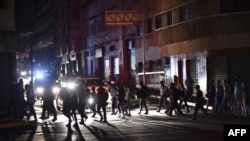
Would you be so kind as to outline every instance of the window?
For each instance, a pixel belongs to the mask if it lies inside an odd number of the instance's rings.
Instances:
[[[142,22],[138,22],[137,25],[137,36],[141,36],[143,34],[143,30],[142,26],[143,28]]]
[[[117,57],[115,58],[114,59],[114,74],[119,74],[119,58]]]
[[[161,59],[157,60],[150,60],[149,63],[149,71],[157,71],[161,70],[161,63],[162,65]]]
[[[137,72],[140,72],[138,73],[143,72],[143,62],[138,62],[137,67]]]
[[[162,17],[163,17],[161,13],[159,16],[158,14],[155,18],[155,28],[161,28],[163,26],[163,22]]]
[[[250,5],[248,3],[249,0],[221,0],[221,11],[222,13],[233,12],[245,11],[249,11],[250,9]]]
[[[172,25],[172,11],[168,11],[167,14],[167,25]]]
[[[147,22],[147,33],[151,33],[153,30],[153,28],[152,19],[148,19]]]
[[[98,48],[96,49],[95,50],[95,57],[98,58],[103,57],[103,55],[102,48]]]
[[[84,52],[84,56],[86,57],[90,56],[90,55],[88,50]]]
[[[110,76],[110,64],[109,59],[105,59],[105,76],[107,80]]]
[[[130,60],[131,58],[130,63],[131,66],[130,67],[132,71],[136,71],[136,62],[135,51],[133,48],[130,53],[131,55]]]
[[[188,18],[188,10],[187,6],[182,6],[184,7],[180,7],[180,21],[186,21]]]
[[[127,42],[127,46],[130,50],[131,49],[135,48],[135,41],[133,40],[128,40]]]
[[[110,52],[115,51],[115,45],[111,45],[110,48]]]

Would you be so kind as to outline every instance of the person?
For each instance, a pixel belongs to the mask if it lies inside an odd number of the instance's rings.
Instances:
[[[206,96],[208,99],[206,105],[206,110],[208,110],[208,107],[209,105],[213,107],[212,108],[213,112],[215,109],[215,104],[216,90],[215,81],[214,80],[210,80],[208,88],[208,94]]]
[[[186,89],[187,88],[185,88],[183,83],[181,83],[179,87],[180,99],[179,105],[181,108],[181,106],[184,101],[184,105],[186,109],[186,113],[189,113],[190,109],[189,111],[189,106],[187,102],[188,98],[188,93]]]
[[[168,88],[164,83],[164,81],[160,81],[160,98],[158,104],[157,112],[160,112],[163,104],[164,104],[166,108],[167,110],[167,102],[168,92]]]
[[[115,115],[117,111],[116,112],[117,104],[117,95],[118,91],[117,93],[117,88],[114,81],[111,81],[108,88],[108,92],[110,93],[111,97],[111,107],[112,111],[111,114],[114,115]]]
[[[140,90],[136,92],[138,92],[138,96],[140,99],[140,109],[138,114],[141,114],[141,112],[144,106],[145,110],[145,113],[143,114],[148,114],[148,108],[146,102],[147,98],[149,98],[149,93],[148,95],[149,91],[149,90],[147,86],[145,85],[144,85],[143,81],[140,81],[140,88],[137,90]]]
[[[72,116],[75,122],[73,126],[77,126],[78,125],[77,120],[76,109],[77,111],[78,105],[78,99],[76,91],[75,91],[72,89],[67,87],[63,87],[60,92],[59,95],[62,97],[63,101],[63,110],[62,110],[64,115],[68,118],[68,123],[65,125],[70,129],[71,127],[72,118],[71,120]],[[66,82],[74,81],[73,80],[73,78],[72,78],[68,76],[67,75],[63,81]]]
[[[245,86],[241,79],[240,75],[237,75],[235,84],[234,85],[234,109],[235,111],[233,112],[238,112],[239,110],[240,108],[241,110],[243,115],[246,119],[247,116],[246,101],[245,102],[246,99]]]
[[[205,115],[208,120],[208,114],[204,107],[204,100],[203,93],[200,89],[200,86],[199,85],[195,85],[197,86],[195,87],[197,92],[196,97],[195,108],[194,113],[192,119],[192,120],[196,120],[197,118],[197,114],[199,109],[200,111],[200,108]]]
[[[96,113],[96,90],[94,86],[91,88],[90,97],[92,99],[90,102],[89,100],[90,108],[91,109],[93,113],[92,117],[95,117]]]
[[[117,105],[119,116],[122,116],[120,117],[125,118],[124,109],[124,103],[125,91],[123,86],[124,85],[118,82],[117,84],[118,88],[118,105]]]
[[[124,107],[125,115],[130,116],[131,116],[131,111],[130,106],[131,102],[130,104],[131,100],[131,94],[130,89],[127,83],[125,81],[124,86],[125,93],[124,100]]]
[[[85,112],[86,107],[88,98],[89,98],[90,92],[90,90],[83,84],[81,79],[77,78],[75,81],[76,87],[75,86],[77,96],[78,106],[78,111],[80,115],[81,120],[80,120],[79,124],[84,125],[86,124],[83,122],[88,119],[88,117]],[[84,119],[85,117],[85,120]]]
[[[27,103],[30,111],[29,114],[29,118],[32,114],[34,116],[34,120],[37,121],[37,117],[35,109],[34,110],[35,98],[33,88],[31,81],[30,84],[26,84],[25,86],[25,90],[27,98]]]
[[[219,114],[219,110],[221,106],[224,94],[224,88],[222,84],[221,85],[221,80],[217,80],[216,91],[216,96],[215,107],[215,111],[214,112]]]
[[[188,94],[188,98],[191,98],[193,94],[194,86],[194,81],[190,75],[190,73],[187,77],[186,82],[185,80],[185,84],[187,88]]]
[[[99,114],[100,118],[100,122],[107,122],[106,109],[108,97],[108,94],[105,88],[103,86],[105,85],[102,83],[100,83],[99,88],[97,90],[97,113]],[[101,109],[102,107],[103,114],[101,113]]]
[[[18,104],[17,109],[17,119],[23,119],[26,115],[27,119],[29,119],[29,115],[25,109],[26,105],[26,101],[24,97],[25,91],[24,87],[23,80],[24,79],[20,78],[17,84],[16,90],[17,94],[17,106]]]
[[[182,114],[183,116],[183,112],[182,112],[178,103],[179,98],[180,98],[178,89],[176,87],[174,83],[172,83],[174,82],[170,83],[169,93],[170,95],[171,103],[166,112],[166,113],[168,116],[172,116],[172,113],[175,108],[181,116]]]
[[[231,95],[231,85],[230,85],[228,80],[224,80],[224,94],[221,106],[219,110],[219,113],[223,112],[225,110],[232,110]]]
[[[42,119],[49,118],[49,114],[52,113],[53,113],[53,117],[54,117],[52,120],[52,122],[55,122],[57,119],[57,113],[54,103],[54,95],[52,91],[52,87],[53,83],[52,80],[49,80],[49,82],[45,83],[44,88],[45,86],[44,90],[45,90],[43,94],[43,104],[42,115],[41,113],[42,117],[41,117]],[[47,111],[47,116],[45,116],[45,115]]]
[[[57,98],[61,98],[63,102],[62,108],[62,112],[64,115],[65,116],[68,118],[68,124],[66,124],[67,127],[71,127],[71,121],[72,123],[71,116],[72,116],[71,109],[72,106],[71,101],[71,95],[68,90],[68,88],[64,87],[62,87],[59,93]]]

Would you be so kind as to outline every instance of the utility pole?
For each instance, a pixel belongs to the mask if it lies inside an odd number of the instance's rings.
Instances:
[[[143,81],[145,85],[146,83],[146,76],[145,72],[146,58],[146,51],[144,39],[144,17],[143,15],[142,22],[142,31],[141,40],[141,44],[143,51]]]
[[[32,17],[31,25],[31,27],[32,25],[30,34],[31,38],[30,37],[31,41],[31,44],[30,49],[31,53],[30,51],[31,57],[30,55],[31,59],[30,57],[31,61],[31,79],[30,84],[32,87],[33,89],[33,85],[34,81],[33,83],[34,79],[33,81],[34,77],[33,62],[34,58],[33,45],[33,39],[34,33],[33,35],[34,29],[34,1],[32,0],[31,5],[31,12],[32,10],[31,19]]]

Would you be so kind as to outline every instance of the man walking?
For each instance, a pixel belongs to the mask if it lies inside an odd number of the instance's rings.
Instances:
[[[196,120],[197,118],[197,114],[199,109],[201,109],[204,114],[205,114],[206,118],[208,118],[208,116],[207,112],[203,106],[204,106],[204,100],[203,93],[200,89],[200,86],[198,85],[196,85],[196,92],[197,90],[196,100],[195,109],[192,120]]]
[[[168,92],[168,88],[164,83],[164,81],[160,81],[160,99],[159,99],[157,112],[160,112],[163,104],[165,104],[166,110],[167,108],[167,100]]]
[[[106,112],[106,108],[108,96],[108,94],[105,88],[103,88],[103,84],[102,82],[99,86],[98,90],[97,91],[97,112],[101,118],[100,117],[100,122],[107,122]],[[102,107],[103,114],[101,113],[101,109]]]
[[[148,87],[144,85],[143,81],[140,81],[140,88],[138,92],[139,93],[140,101],[140,110],[138,114],[142,114],[141,113],[143,106],[145,109],[145,113],[143,114],[148,114],[148,108],[146,102],[146,100],[149,96],[149,91]]]

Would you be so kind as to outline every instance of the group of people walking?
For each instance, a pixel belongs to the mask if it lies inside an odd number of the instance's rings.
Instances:
[[[247,117],[246,98],[246,89],[244,84],[239,75],[238,76],[237,74],[235,83],[233,84],[229,81],[228,80],[224,80],[223,83],[221,80],[217,80],[216,85],[214,80],[211,80],[209,84],[208,90],[208,94],[205,96],[208,98],[207,107],[208,105],[212,106],[214,113],[220,114],[224,112],[230,112],[236,116],[240,115],[241,116]]]
[[[104,88],[104,83],[100,83],[97,88],[94,86],[90,88],[79,78],[74,78],[75,87],[73,89],[62,87],[57,98],[62,98],[63,104],[62,112],[68,119],[67,127],[71,127],[72,121],[75,121],[74,125],[78,125],[77,115],[79,112],[80,118],[79,124],[84,125],[86,120],[88,119],[88,115],[84,112],[87,107],[92,111],[92,117],[95,117],[97,113],[100,118],[99,122],[107,122],[107,113],[106,109],[109,96],[111,97],[111,115],[117,115],[122,118],[126,116],[131,116],[131,104],[134,93],[139,101],[139,115],[144,110],[144,114],[148,114],[147,100],[150,96],[150,89],[141,80],[138,87],[131,87],[126,83],[122,83],[111,81]],[[195,84],[191,77],[188,77],[184,84],[179,84],[177,87],[173,82],[168,86],[164,84],[164,81],[160,81],[160,89],[159,87],[160,97],[156,111],[160,112],[164,105],[166,110],[165,112],[168,116],[172,116],[173,112],[179,115],[183,115],[183,110],[184,108],[186,113],[190,112],[190,107],[188,103],[194,93],[196,97],[194,111],[192,119],[196,121],[198,112],[200,109],[204,114],[207,119],[208,117],[208,111],[207,113],[208,106],[212,106],[214,113],[220,114],[226,111],[230,111],[234,114],[238,114],[241,112],[244,117],[247,117],[246,100],[246,95],[244,83],[241,80],[240,76],[237,76],[235,84],[233,85],[227,80],[222,81],[218,80],[216,85],[215,81],[211,80],[208,86],[208,92],[205,96],[199,87],[201,86]],[[35,97],[32,84],[27,84],[23,87],[23,81],[21,78],[16,86],[17,100],[18,105],[15,107],[16,111],[16,116],[20,119],[26,116],[28,119],[33,115],[35,120],[37,120],[37,116],[34,109]],[[49,118],[52,113],[53,117],[53,122],[57,120],[57,111],[54,104],[55,97],[52,91],[53,81],[45,84],[45,91],[42,98],[43,102],[43,110],[40,118],[43,119]],[[29,112],[25,111],[25,106],[29,108]],[[23,99],[26,93],[27,99]],[[208,100],[204,100],[206,96]]]
[[[177,114],[182,115],[183,115],[183,112],[181,108],[182,107],[182,103],[184,103],[184,108],[186,109],[186,113],[190,112],[190,108],[187,102],[188,101],[189,101],[193,93],[193,90],[195,86],[195,88],[197,93],[196,94],[196,101],[195,110],[192,119],[195,120],[197,119],[197,114],[199,109],[200,110],[201,109],[206,116],[207,117],[208,116],[207,112],[204,108],[203,106],[204,104],[204,100],[203,93],[200,89],[200,86],[198,85],[194,86],[194,85],[194,82],[189,80],[187,80],[186,83],[187,88],[183,85],[185,84],[181,84],[177,87],[174,83],[170,83],[170,85],[168,88],[164,83],[164,81],[161,81],[160,84],[160,98],[158,103],[157,112],[160,112],[161,109],[164,104],[166,109],[165,113],[169,116],[172,116],[174,110]],[[168,97],[170,100],[169,104],[168,102]]]
[[[183,113],[182,107],[184,106],[187,113],[191,110],[187,102],[187,101],[191,100],[192,95],[195,94],[196,98],[194,111],[192,119],[196,121],[198,111],[201,110],[204,114],[206,118],[208,118],[208,114],[207,110],[210,105],[215,113],[220,114],[229,110],[233,115],[247,117],[246,98],[246,91],[245,86],[241,79],[239,75],[238,75],[234,84],[232,84],[227,80],[222,81],[218,79],[216,85],[214,80],[211,80],[208,87],[208,92],[205,96],[202,92],[199,85],[194,85],[194,82],[191,77],[188,77],[184,84],[180,84],[177,87],[174,83],[170,83],[169,87],[166,86],[162,80],[160,83],[160,98],[158,103],[157,112],[160,112],[163,105],[165,105],[166,110],[165,113],[170,116],[172,116],[172,111],[176,111],[177,114],[182,115]],[[168,104],[168,97],[170,102]],[[194,93],[194,89],[196,90]],[[207,101],[206,98],[204,98],[207,97]]]
[[[35,97],[33,89],[33,85],[31,82],[28,84],[24,84],[24,82],[22,78],[20,78],[17,84],[13,83],[12,94],[12,103],[11,110],[13,115],[17,120],[21,120],[25,118],[25,117],[29,120],[32,115],[37,122],[37,117],[36,112],[34,108],[35,101]]]
[[[109,96],[106,89],[103,87],[104,83],[100,83],[97,89],[93,87],[89,89],[87,84],[84,84],[81,79],[82,78],[76,78],[74,81],[75,86],[74,89],[71,89],[64,87],[61,89],[58,97],[61,97],[63,101],[63,106],[62,111],[64,115],[68,118],[68,122],[67,127],[71,127],[71,122],[75,120],[74,126],[78,125],[77,112],[77,110],[80,116],[80,120],[79,124],[84,125],[85,125],[85,121],[89,118],[88,117],[85,111],[86,107],[89,107],[92,111],[93,114],[92,117],[96,117],[96,113],[99,114],[100,118],[100,122],[107,122],[106,110],[107,102]]]

